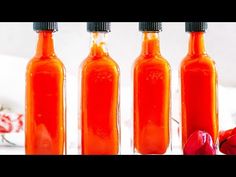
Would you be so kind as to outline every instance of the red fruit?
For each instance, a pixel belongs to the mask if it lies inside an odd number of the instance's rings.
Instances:
[[[0,133],[8,133],[12,131],[13,127],[9,116],[5,115],[1,115],[0,118]]]
[[[213,142],[212,138],[210,134],[204,131],[202,131],[198,130],[200,131],[196,131],[192,134],[191,135],[187,141],[184,147],[184,155],[215,155],[216,153],[216,148]]]
[[[236,155],[236,135],[233,135],[224,140],[220,145],[220,151],[225,154],[230,155]]]
[[[233,131],[233,129],[231,129],[224,131],[220,131],[219,134],[219,141],[220,143],[226,139],[230,136],[232,135]]]
[[[23,127],[23,115],[21,114],[19,114],[17,120],[19,124],[19,127]]]
[[[236,134],[236,127],[232,130],[232,134],[230,135],[232,135]]]
[[[0,126],[0,133],[9,133],[9,131],[5,128],[2,126]]]
[[[226,131],[223,131],[221,132],[219,137],[220,147],[219,147],[221,152],[228,155],[236,155],[236,128],[232,129]]]
[[[19,114],[17,118],[17,120],[16,118],[13,122],[14,128],[14,132],[18,132],[16,133],[21,132],[19,131],[23,129],[23,115],[21,114]]]

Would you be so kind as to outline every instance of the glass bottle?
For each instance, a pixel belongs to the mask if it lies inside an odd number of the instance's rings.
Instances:
[[[81,137],[82,145],[82,154],[86,155],[90,154],[94,154],[113,155],[119,153],[120,136],[119,131],[119,75],[119,68],[117,64],[110,56],[107,49],[106,37],[108,32],[110,32],[110,22],[87,22],[87,31],[91,33],[91,45],[90,52],[88,56],[82,64],[82,71],[81,94],[81,101],[82,139]]]
[[[136,60],[134,66],[134,148],[135,152],[142,154],[165,154],[169,146],[170,140],[170,85],[171,69],[169,64],[167,60],[163,58],[160,52],[160,46],[159,33],[162,29],[162,24],[159,22],[139,22],[139,30],[143,33],[142,46],[142,50],[140,56]]]
[[[27,66],[26,79],[26,103],[25,112],[26,116],[25,139],[25,152],[30,155],[39,154],[61,155],[65,153],[65,145],[66,141],[65,130],[65,92],[64,88],[65,74],[64,64],[58,59],[54,51],[53,38],[53,32],[58,31],[58,26],[56,22],[34,22],[34,29],[39,35],[36,54],[29,62]]]
[[[207,29],[207,22],[188,22],[185,24],[186,32],[190,33],[188,54],[183,60],[181,64],[181,90],[182,124],[182,148],[185,145],[189,137],[195,132],[199,130],[204,131],[210,134],[215,145],[217,143],[218,131],[218,116],[217,93],[217,73],[214,61],[208,56],[205,50],[204,37],[204,33]]]

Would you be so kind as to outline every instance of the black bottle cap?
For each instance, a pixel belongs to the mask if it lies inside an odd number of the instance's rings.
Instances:
[[[35,31],[48,30],[55,32],[58,31],[58,23],[56,22],[33,22],[33,28]]]
[[[188,32],[204,32],[206,31],[208,26],[207,27],[207,22],[186,22],[185,25],[185,31]]]
[[[90,32],[109,32],[111,31],[110,26],[110,22],[87,22],[87,31]]]
[[[162,31],[162,23],[160,22],[139,22],[139,31],[145,31],[154,32],[158,32]]]

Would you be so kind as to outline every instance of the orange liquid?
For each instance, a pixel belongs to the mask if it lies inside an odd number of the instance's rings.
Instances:
[[[134,67],[134,142],[135,148],[139,153],[144,154],[161,154],[165,153],[168,147],[169,143],[169,121],[170,99],[170,67],[168,63],[161,55],[159,51],[159,40],[154,32],[153,34],[144,33],[143,50],[141,56],[137,58]]]
[[[181,81],[182,115],[182,147],[184,145],[191,134],[197,130],[202,130],[208,132],[212,136],[214,143],[216,143],[218,134],[218,119],[217,96],[217,75],[215,65],[213,60],[205,53],[204,45],[203,32],[195,32],[190,34],[189,52],[181,64]]]
[[[117,64],[112,60],[102,47],[103,43],[98,44],[93,44],[90,55],[88,57],[84,62],[82,66],[82,154],[118,154],[119,150],[118,110],[118,106],[119,68]]]
[[[26,140],[25,144],[26,148],[26,154],[54,154],[56,155],[63,154],[64,150],[65,137],[64,132],[64,66],[54,53],[53,46],[52,37],[52,33],[48,31],[44,31],[39,33],[39,40],[38,44],[37,53],[35,57],[28,63],[26,77]]]

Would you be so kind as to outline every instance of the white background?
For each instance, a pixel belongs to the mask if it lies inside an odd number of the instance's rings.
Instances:
[[[0,23],[0,83],[1,87],[0,92],[0,103],[9,107],[18,112],[24,112],[24,106],[25,68],[28,61],[34,56],[37,42],[37,35],[33,30],[32,23]],[[65,65],[67,73],[67,97],[68,143],[69,153],[78,153],[77,146],[77,141],[80,137],[77,131],[78,123],[78,101],[77,97],[78,89],[78,72],[79,66],[89,53],[90,35],[86,30],[86,23],[59,23],[59,32],[54,34],[54,45],[57,56],[62,60]],[[231,118],[235,117],[236,105],[233,101],[236,100],[236,90],[227,87],[236,85],[236,23],[208,23],[208,29],[205,38],[205,43],[207,52],[215,61],[217,65],[220,87],[219,96],[219,103],[222,115],[219,119],[225,118],[220,127],[228,127],[232,126]],[[140,54],[141,44],[141,34],[138,30],[138,23],[121,23],[115,22],[111,24],[111,32],[108,39],[109,52],[111,56],[120,66],[121,78],[121,109],[122,133],[122,147],[121,152],[124,154],[131,153],[130,141],[132,136],[130,128],[132,120],[132,82],[131,71],[134,60]],[[184,23],[172,23],[163,23],[163,30],[160,34],[161,53],[169,62],[171,66],[173,75],[172,82],[172,116],[179,119],[178,80],[178,72],[180,63],[187,52],[189,35],[185,31]],[[22,134],[18,144],[23,144],[23,136]],[[173,132],[173,137],[176,137],[175,128]]]
[[[206,36],[206,48],[208,53],[217,62],[220,83],[226,85],[236,85],[236,72],[235,67],[236,61],[235,57],[236,55],[235,45],[236,47],[236,23],[208,23],[208,30]],[[86,23],[59,23],[59,32],[54,35],[56,52],[63,61],[68,71],[73,73],[77,72],[78,66],[87,55],[89,50],[90,35],[86,32]],[[113,22],[111,27],[112,31],[109,36],[109,50],[112,57],[117,61],[120,66],[124,85],[129,83],[125,78],[130,71],[133,62],[140,52],[140,46],[141,34],[138,30],[138,23],[133,23],[127,22],[123,23]],[[37,38],[37,34],[32,29],[32,23],[0,23],[0,53],[3,54],[22,57],[29,60],[34,55]],[[172,70],[177,70],[182,59],[185,55],[187,51],[188,41],[188,34],[185,32],[184,23],[179,23],[169,22],[167,23],[163,23],[163,32],[160,33],[161,41],[161,51],[163,55],[170,63],[172,67]]]

